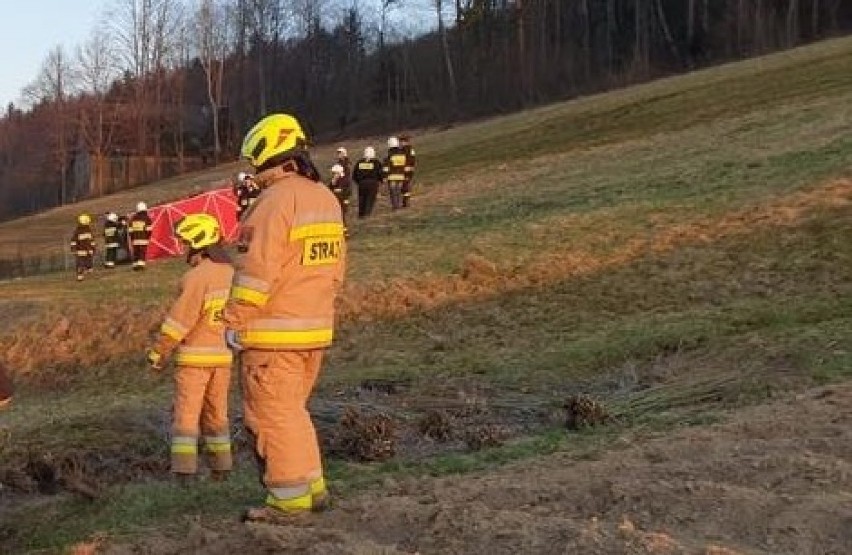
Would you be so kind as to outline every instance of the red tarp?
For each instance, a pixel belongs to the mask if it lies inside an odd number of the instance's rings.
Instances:
[[[174,226],[183,216],[193,213],[207,213],[218,218],[226,242],[236,241],[238,230],[238,222],[236,216],[236,199],[230,187],[226,187],[199,194],[188,198],[157,206],[151,207],[148,211],[153,223],[151,238],[147,253],[148,260],[183,254],[181,246],[174,236]]]

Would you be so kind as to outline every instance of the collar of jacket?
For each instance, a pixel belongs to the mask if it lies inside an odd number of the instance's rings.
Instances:
[[[295,163],[292,164],[287,163],[261,172],[254,176],[254,183],[261,188],[265,188],[282,179],[298,175]]]

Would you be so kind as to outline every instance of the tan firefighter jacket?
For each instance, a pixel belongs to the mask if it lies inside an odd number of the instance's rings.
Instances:
[[[239,340],[245,348],[268,350],[302,350],[326,347],[332,342],[335,297],[342,283],[345,265],[344,231],[340,206],[335,196],[323,185],[278,166],[254,176],[263,191],[246,215],[240,234],[240,249],[233,286],[223,317],[227,326],[237,331]]]
[[[227,300],[234,272],[230,264],[216,263],[204,258],[200,263],[187,272],[182,278],[180,295],[174,303],[160,329],[161,336],[155,349],[165,357],[172,348],[177,345],[176,364],[180,366],[205,367],[229,367],[233,358],[224,338],[224,325],[222,319],[222,310]]]

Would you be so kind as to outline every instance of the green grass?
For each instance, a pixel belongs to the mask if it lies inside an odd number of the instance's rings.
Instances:
[[[593,458],[622,434],[664,433],[673,427],[714,423],[738,409],[852,377],[852,302],[850,189],[833,190],[826,184],[849,176],[852,142],[852,39],[844,39],[417,137],[419,193],[413,210],[395,215],[384,210],[369,222],[356,222],[350,249],[347,294],[362,304],[346,312],[317,393],[327,400],[369,378],[407,379],[407,417],[416,416],[418,400],[440,401],[471,394],[497,404],[522,397],[537,407],[558,407],[566,395],[583,391],[603,399],[618,417],[615,425],[570,436],[549,427],[490,451],[405,458],[368,466],[330,460],[330,473],[339,495],[379,486],[386,478],[483,471],[517,460],[565,450],[578,458]],[[170,398],[170,382],[147,380],[137,345],[146,328],[131,326],[133,338],[92,339],[115,353],[110,362],[89,367],[35,369],[62,385],[26,384],[2,424],[23,441],[16,448],[0,443],[0,458],[21,455],[20,449],[60,452],[107,444],[140,458],[155,455],[161,438],[152,426]],[[186,513],[224,519],[260,496],[253,472],[244,468],[228,485],[204,485],[188,493],[156,480],[110,487],[97,505],[57,497],[7,514],[17,528],[3,531],[19,549],[59,548],[98,532],[129,537],[151,529],[172,530]],[[11,332],[40,329],[40,310],[54,318],[68,306],[99,321],[113,310],[161,311],[185,268],[180,260],[155,264],[141,277],[123,269],[77,285],[66,272],[0,284]],[[59,230],[80,207],[70,207],[30,221],[0,225],[0,242],[40,220]],[[500,279],[460,276],[473,254],[495,263]],[[164,193],[191,182],[174,180],[151,189]],[[214,171],[190,179],[213,179]],[[119,299],[105,308],[102,299]]]

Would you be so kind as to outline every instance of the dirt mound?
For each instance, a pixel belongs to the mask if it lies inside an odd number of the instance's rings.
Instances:
[[[554,553],[627,553],[732,555],[738,553],[849,553],[852,548],[852,385],[823,389],[735,415],[727,424],[685,429],[657,439],[622,438],[621,448],[592,460],[579,461],[566,453],[524,461],[487,473],[437,479],[387,479],[380,489],[337,501],[336,510],[295,522],[289,526],[245,525],[220,521],[200,523],[194,518],[188,536],[148,538],[133,546],[108,546],[106,553],[164,553],[202,551],[206,553],[261,552],[320,554],[387,553],[456,553],[475,554]]]

